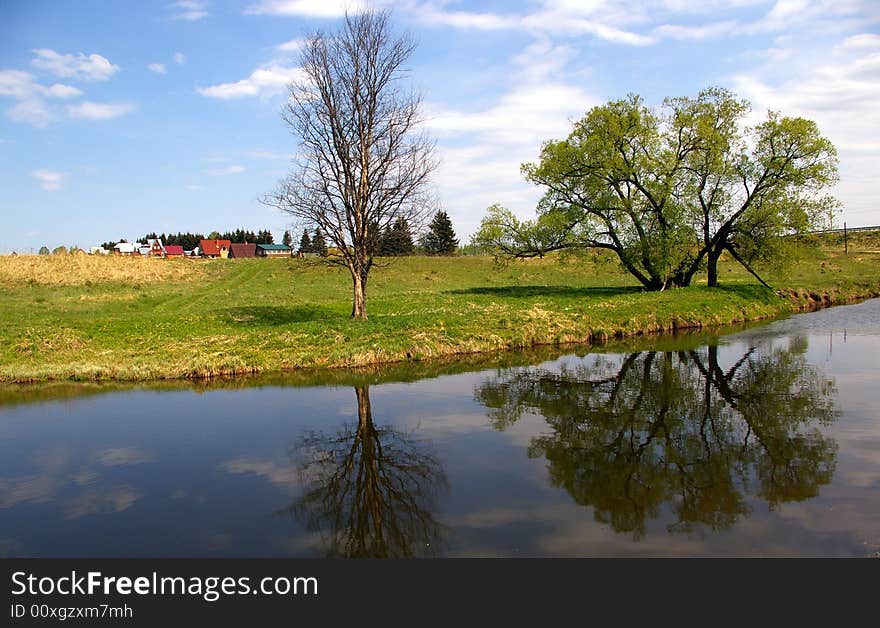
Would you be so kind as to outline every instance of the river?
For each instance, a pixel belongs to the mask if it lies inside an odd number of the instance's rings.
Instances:
[[[173,382],[138,386],[71,384],[8,387],[0,391],[0,556],[52,557],[79,556],[697,556],[870,556],[880,554],[880,298],[724,333],[658,337],[591,350],[566,348],[429,365],[398,365],[369,371],[291,374],[204,383]]]

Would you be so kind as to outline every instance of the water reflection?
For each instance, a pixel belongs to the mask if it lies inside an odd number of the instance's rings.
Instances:
[[[309,529],[320,534],[324,553],[328,556],[363,557],[408,557],[433,555],[439,550],[442,528],[433,515],[437,495],[447,488],[446,476],[438,460],[425,443],[387,425],[379,426],[374,423],[368,384],[354,387],[357,400],[357,423],[345,425],[335,432],[310,431],[297,442],[292,453],[306,488],[305,493],[286,510]]]
[[[795,337],[786,348],[773,347],[769,342],[753,344],[743,354],[721,362],[718,345],[683,351],[629,353],[618,358],[600,355],[575,367],[550,371],[539,368],[507,370],[477,386],[474,396],[489,409],[490,421],[496,429],[505,430],[528,412],[542,414],[550,431],[531,439],[528,456],[547,458],[551,484],[565,489],[578,504],[593,507],[596,520],[641,539],[649,522],[668,510],[673,518],[669,531],[688,532],[701,525],[720,531],[750,513],[749,498],[761,498],[771,509],[784,502],[814,498],[821,486],[830,483],[837,460],[837,444],[817,428],[837,420],[835,385],[805,360],[806,340]]]

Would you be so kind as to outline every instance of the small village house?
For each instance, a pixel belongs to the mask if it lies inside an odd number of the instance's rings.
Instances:
[[[256,256],[256,249],[257,245],[254,243],[231,243],[229,257],[238,259],[243,258],[252,258]]]
[[[130,256],[135,255],[136,252],[139,256],[140,254],[139,248],[133,243],[125,242],[118,242],[113,248],[114,253],[119,255]]]
[[[256,244],[256,257],[284,258],[283,257],[289,258],[292,254],[292,248],[283,244]]]
[[[141,246],[141,254],[155,257],[166,257],[166,248],[161,240],[157,238],[151,238],[147,240],[145,247]],[[146,252],[144,252],[144,247],[148,248]]]
[[[229,240],[206,240],[204,239],[200,241],[199,247],[202,256],[210,258],[220,258],[225,259],[228,257],[231,244]]]
[[[180,245],[166,245],[164,248],[165,253],[165,257],[169,258],[176,257],[184,257],[184,248]]]

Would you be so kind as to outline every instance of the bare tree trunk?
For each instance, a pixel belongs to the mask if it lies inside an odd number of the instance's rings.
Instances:
[[[352,269],[353,289],[353,300],[352,317],[361,320],[367,320],[366,299],[367,273],[362,273]]]

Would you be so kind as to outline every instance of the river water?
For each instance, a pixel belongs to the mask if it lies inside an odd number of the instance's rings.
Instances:
[[[291,374],[194,384],[177,382],[133,387],[68,384],[0,389],[0,556],[476,556],[773,555],[868,556],[880,554],[880,299],[827,309],[729,333],[662,337],[604,347],[597,353],[569,348],[429,365],[399,365],[370,371]]]

